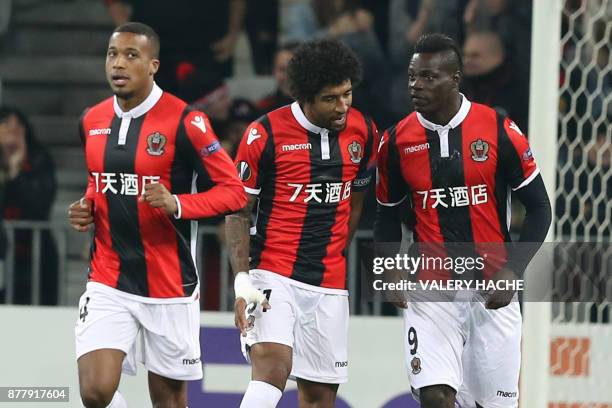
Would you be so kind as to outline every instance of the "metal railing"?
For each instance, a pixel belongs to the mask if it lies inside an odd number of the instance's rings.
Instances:
[[[57,297],[59,305],[70,305],[72,300],[67,298],[67,276],[69,260],[80,260],[86,266],[86,261],[79,257],[85,247],[84,234],[73,231],[67,223],[43,221],[5,221],[4,225],[8,239],[8,249],[4,264],[4,271],[5,303],[10,304],[14,303],[15,297],[15,274],[21,271],[16,271],[15,264],[16,232],[22,230],[28,230],[32,232],[31,261],[31,304],[40,305],[42,262],[42,237],[44,231],[50,231],[55,240],[58,256],[58,293]],[[359,261],[358,246],[360,241],[372,239],[373,233],[369,230],[361,230],[356,232],[347,254],[348,279],[347,283],[350,295],[349,299],[350,311],[354,314],[358,309],[363,313],[377,315],[381,313],[381,306],[380,302],[374,302],[370,309],[369,302],[359,298]],[[219,261],[219,310],[228,311],[233,309],[234,294],[231,286],[232,278],[227,249],[224,245],[220,244]],[[198,229],[198,243],[196,251],[196,261],[202,285],[206,284],[204,237],[217,237],[217,226],[201,225]],[[72,249],[68,247],[72,235],[73,241],[83,244],[81,248]],[[83,288],[85,281],[85,270],[83,270]]]

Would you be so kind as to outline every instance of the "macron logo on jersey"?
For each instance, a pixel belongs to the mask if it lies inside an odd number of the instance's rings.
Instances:
[[[311,143],[306,143],[302,144],[296,144],[282,145],[282,151],[286,151],[305,150],[309,150],[313,149]]]
[[[203,133],[206,133],[206,127],[204,119],[202,116],[196,116],[190,123],[200,129]]]
[[[111,133],[111,129],[109,128],[98,128],[96,129],[90,129],[89,132],[89,136],[106,135],[110,135]]]
[[[261,136],[258,132],[256,128],[252,128],[249,132],[247,138],[247,145],[251,145],[254,141],[260,138],[261,138]]]
[[[429,143],[425,143],[414,146],[410,146],[405,148],[404,151],[405,154],[418,152],[424,150],[429,149],[430,147]]]

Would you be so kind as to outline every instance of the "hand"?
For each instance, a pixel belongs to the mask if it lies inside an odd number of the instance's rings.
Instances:
[[[168,215],[174,215],[178,211],[176,200],[163,184],[159,183],[150,183],[145,185],[143,194],[139,198],[139,202],[146,202],[153,208],[160,208]]]
[[[215,54],[215,58],[218,62],[222,62],[226,61],[232,57],[234,53],[235,46],[237,41],[237,36],[234,34],[227,34],[227,35],[213,44],[212,44],[211,48]]]
[[[92,203],[83,196],[81,199],[72,203],[69,207],[68,214],[69,218],[69,222],[73,229],[77,231],[82,232],[88,231],[90,226],[94,221],[92,209]]]
[[[335,37],[354,32],[358,31],[357,23],[354,17],[348,13],[344,13],[335,20],[331,24],[329,28],[329,34]]]
[[[235,321],[235,325],[240,331],[242,336],[246,336],[247,331],[250,329],[245,312],[248,304],[256,304],[261,303],[263,310],[269,310],[271,307],[265,295],[253,286],[250,280],[250,276],[245,272],[240,272],[235,275],[234,288],[236,295],[236,300],[234,305]]]
[[[374,21],[374,17],[369,11],[362,9],[358,9],[355,13],[354,17],[357,28],[360,31],[368,31],[372,29]]]
[[[498,309],[507,306],[512,301],[515,291],[511,290],[495,290],[488,293],[485,305],[486,309]],[[504,267],[492,276],[491,280],[495,282],[501,281],[510,282],[514,282],[517,278],[516,274],[511,270]]]

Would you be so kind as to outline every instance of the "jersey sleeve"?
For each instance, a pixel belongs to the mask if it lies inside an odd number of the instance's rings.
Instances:
[[[264,124],[267,120],[264,115],[264,118],[254,122],[249,125],[246,130],[239,145],[235,160],[235,165],[246,192],[253,195],[258,195],[261,191],[261,186],[266,167],[265,158],[265,153],[266,147],[269,143],[268,138],[268,133]]]
[[[211,217],[237,211],[246,206],[246,197],[231,160],[229,156],[221,146],[206,115],[197,111],[190,111],[184,118],[177,134],[177,146],[177,154],[185,154],[198,176],[198,185],[206,186],[205,191],[194,193],[180,194],[175,196],[178,206],[177,218],[190,219],[195,219]]]
[[[81,143],[85,157],[87,163],[86,139],[85,118],[90,108],[86,108],[83,112],[79,119],[78,125],[79,129],[79,135]],[[87,186],[85,194],[85,198],[91,202],[94,202],[95,198],[95,185],[94,180],[92,175],[89,171],[89,165],[85,165],[88,170],[88,179]]]
[[[499,147],[500,151],[501,169],[505,179],[508,184],[513,190],[517,190],[529,184],[539,173],[539,169],[537,166],[527,139],[516,124],[508,118],[503,118],[503,130],[501,133]]]
[[[376,169],[377,152],[377,148],[379,141],[379,134],[376,125],[372,119],[368,117],[365,118],[366,123],[367,133],[363,157],[361,160],[358,173],[353,181],[353,191],[365,191],[371,183],[372,177],[375,173]]]
[[[392,128],[383,134],[378,145],[377,162],[377,170],[376,193],[378,203],[382,205],[391,207],[399,204],[407,197],[407,186],[402,176],[396,142],[395,131]]]

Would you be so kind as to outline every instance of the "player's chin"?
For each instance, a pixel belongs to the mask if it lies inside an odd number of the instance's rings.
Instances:
[[[335,120],[337,121],[331,121],[327,128],[338,132],[344,130],[346,127],[346,119],[345,119],[341,121]]]
[[[113,92],[113,94],[119,98],[126,99],[128,99],[133,95],[133,91],[131,89],[127,89],[124,87],[118,87],[110,85]]]

